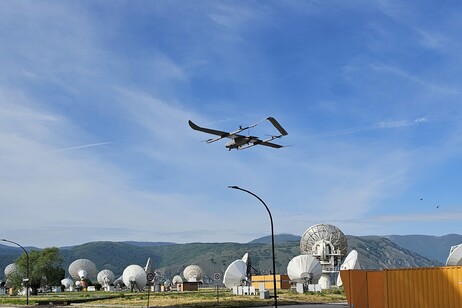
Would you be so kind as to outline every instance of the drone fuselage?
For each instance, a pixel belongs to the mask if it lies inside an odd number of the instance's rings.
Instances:
[[[242,146],[250,143],[252,139],[251,137],[248,137],[236,135],[236,136],[226,143],[225,147],[229,149],[229,150],[234,149],[238,149]]]

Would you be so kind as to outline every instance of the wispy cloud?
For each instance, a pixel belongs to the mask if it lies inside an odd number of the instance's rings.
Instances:
[[[82,149],[94,147],[111,144],[113,142],[100,142],[102,143],[97,143],[87,144],[75,146],[58,149],[51,151],[51,153],[68,151],[80,149]]]
[[[447,86],[442,85],[430,80],[425,79],[407,72],[400,68],[392,66],[380,64],[371,64],[370,67],[375,70],[381,72],[385,73],[389,73],[403,78],[417,85],[437,91],[446,94],[455,95],[461,93],[458,89]]]
[[[327,136],[325,137],[334,136],[338,136],[354,134],[369,131],[387,129],[396,129],[410,127],[425,124],[431,121],[426,117],[420,117],[412,120],[404,120],[388,121],[378,122],[370,126],[367,126],[350,128],[323,133],[317,136]]]

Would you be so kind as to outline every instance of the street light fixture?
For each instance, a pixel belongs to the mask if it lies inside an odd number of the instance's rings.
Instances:
[[[269,215],[271,226],[272,249],[272,256],[273,278],[274,298],[274,307],[278,308],[277,307],[277,292],[276,281],[275,260],[275,251],[274,234],[273,221],[271,213],[268,207],[265,203],[260,197],[253,193],[245,189],[241,188],[237,186],[228,186],[228,188],[240,190],[245,192],[255,197],[256,198],[263,204],[267,211]]]
[[[5,239],[1,239],[1,241],[8,242],[14,244],[18,246],[25,252],[27,261],[27,278],[22,280],[26,282],[26,302],[27,306],[29,303],[29,257],[28,253],[25,248],[18,243],[15,242],[10,240]]]

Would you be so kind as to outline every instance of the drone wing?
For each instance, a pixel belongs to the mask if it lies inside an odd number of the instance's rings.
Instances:
[[[219,136],[220,137],[206,140],[207,143],[210,143],[219,140],[223,138],[230,137],[231,135],[231,133],[223,131],[216,130],[207,128],[201,127],[197,125],[190,120],[189,119],[189,124],[192,129],[203,132]]]
[[[275,148],[280,148],[284,147],[284,146],[277,144],[269,142],[262,141],[261,143],[257,143],[258,145],[262,145]]]
[[[288,135],[287,131],[282,127],[276,119],[272,117],[268,117],[267,119],[271,122],[273,126],[275,126],[277,130],[281,133],[281,136],[285,136]]]

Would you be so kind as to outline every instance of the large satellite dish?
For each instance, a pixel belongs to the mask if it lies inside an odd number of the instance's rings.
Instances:
[[[320,261],[327,261],[329,257],[329,254],[335,253],[337,250],[339,255],[346,255],[348,246],[346,237],[340,229],[335,226],[327,224],[317,224],[306,230],[301,239],[300,246],[301,254],[304,254],[317,256]],[[336,258],[336,264],[339,258]]]
[[[446,262],[446,265],[449,266],[461,266],[462,264],[462,244],[458,244],[460,245],[452,246],[450,252],[450,253]]]
[[[94,277],[96,275],[97,271],[96,266],[91,260],[85,259],[78,259],[71,263],[68,270],[71,277],[75,280],[79,280],[90,279]]]
[[[299,283],[316,283],[322,275],[322,267],[318,259],[312,256],[306,255],[300,255],[293,258],[289,263],[287,267],[287,272],[289,277],[291,281]]]
[[[361,269],[360,264],[358,260],[358,253],[356,250],[352,250],[347,256],[345,260],[341,266],[340,265],[340,270],[344,270]],[[339,274],[337,278],[337,286],[342,286],[343,284],[340,274]]]
[[[247,264],[241,259],[242,260],[237,260],[231,263],[226,270],[224,274],[223,281],[224,285],[228,288],[233,288],[234,286],[238,286],[242,285],[244,280],[245,280],[247,271]]]
[[[203,275],[203,271],[199,266],[195,265],[190,265],[186,267],[183,272],[183,275],[188,282],[197,282],[202,281]]]
[[[108,286],[115,281],[115,276],[113,272],[110,270],[106,269],[101,271],[100,271],[97,276],[97,280],[99,284],[100,284],[104,287],[106,287]]]
[[[315,257],[320,261],[322,268],[322,275],[318,282],[321,286],[321,289],[330,289],[331,285],[330,280],[330,273],[338,273],[338,266],[342,257],[346,255],[348,246],[346,237],[340,229],[335,226],[327,224],[317,224],[306,230],[301,239],[300,244],[300,249],[302,254],[311,255]]]
[[[124,271],[122,276],[124,284],[132,290],[136,287],[137,289],[141,291],[143,289],[147,282],[147,275],[145,271],[141,266],[137,265],[129,265]]]

